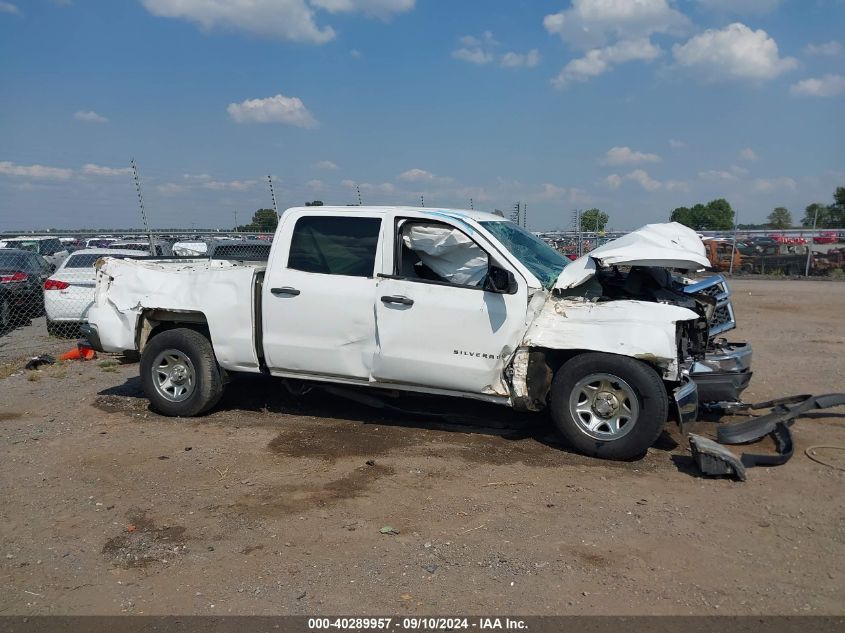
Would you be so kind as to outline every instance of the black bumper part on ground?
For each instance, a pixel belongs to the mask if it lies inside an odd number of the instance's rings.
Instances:
[[[690,449],[700,471],[706,475],[719,476],[730,475],[742,481],[746,479],[745,468],[757,466],[771,466],[785,464],[793,455],[794,445],[790,429],[796,418],[809,411],[845,405],[845,392],[817,396],[801,395],[737,407],[738,410],[754,410],[771,409],[769,413],[755,417],[748,421],[718,427],[717,442],[694,434],[689,435]],[[761,454],[745,453],[738,457],[724,446],[750,443],[761,439],[769,435],[774,441],[776,449],[775,454]]]

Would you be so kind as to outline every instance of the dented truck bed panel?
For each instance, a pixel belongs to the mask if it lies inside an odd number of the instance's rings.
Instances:
[[[255,275],[262,267],[231,264],[227,262],[191,261],[150,261],[108,258],[100,268],[98,274],[97,298],[89,313],[89,321],[97,323],[101,345],[108,351],[136,350],[140,316],[145,312],[164,311],[172,313],[201,314],[207,322],[218,363],[225,369],[256,372],[260,369],[254,343],[253,295]]]

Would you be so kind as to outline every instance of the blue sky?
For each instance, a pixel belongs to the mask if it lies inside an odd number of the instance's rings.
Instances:
[[[845,1],[825,0],[247,0],[0,0],[0,230],[103,226],[140,226],[136,197],[128,167],[130,155],[138,160],[148,214],[153,227],[231,227],[235,211],[243,223],[256,208],[271,206],[265,176],[273,174],[280,208],[315,199],[341,204],[357,202],[356,183],[366,204],[418,204],[465,207],[509,209],[518,199],[528,205],[530,229],[567,228],[573,209],[597,206],[610,213],[612,228],[627,228],[667,219],[672,208],[726,196],[738,211],[740,222],[761,222],[774,206],[788,206],[797,222],[808,202],[830,200],[835,186],[845,185]]]

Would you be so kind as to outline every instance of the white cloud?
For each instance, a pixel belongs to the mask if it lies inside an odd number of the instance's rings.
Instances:
[[[662,50],[647,39],[624,40],[603,48],[588,50],[583,57],[574,59],[567,63],[557,76],[552,79],[552,84],[559,89],[564,89],[573,82],[584,82],[591,78],[608,72],[617,64],[633,61],[653,61],[661,54]]]
[[[327,160],[319,161],[312,166],[317,169],[327,171],[334,171],[338,169],[338,166],[334,162]]]
[[[607,188],[615,190],[619,188],[625,181],[632,182],[639,184],[642,189],[649,192],[663,190],[671,192],[678,191],[688,192],[690,189],[689,183],[685,181],[674,180],[660,181],[653,178],[644,170],[640,169],[636,169],[622,176],[615,174],[611,174],[605,177],[602,182]]]
[[[311,191],[321,191],[325,188],[325,184],[321,180],[317,179],[312,179],[305,183],[305,188]]]
[[[202,184],[202,187],[210,190],[221,191],[230,191],[243,192],[252,189],[258,182],[253,180],[242,181],[238,180],[224,181],[220,181],[210,180]]]
[[[617,174],[610,174],[604,178],[603,182],[608,188],[613,189],[617,189],[621,186],[622,182],[622,177]]]
[[[108,119],[94,111],[78,111],[74,113],[74,118],[80,121],[96,123],[107,123]]]
[[[87,175],[98,176],[125,176],[133,174],[131,167],[121,168],[107,167],[89,163],[84,165],[82,168],[82,172]]]
[[[688,147],[687,143],[684,141],[676,139],[670,139],[669,144],[670,148],[675,149],[684,149]]]
[[[459,60],[479,65],[487,64],[493,61],[495,57],[494,50],[498,43],[494,38],[490,31],[485,31],[480,38],[469,35],[463,36],[460,40],[462,47],[452,52],[452,57]]]
[[[555,200],[563,198],[567,193],[568,189],[549,183],[544,183],[542,192],[537,196],[541,200]]]
[[[14,3],[4,1],[0,1],[0,13],[5,13],[15,15],[22,15],[20,10]]]
[[[383,19],[386,19],[395,14],[411,11],[415,5],[415,0],[310,0],[312,5],[332,13],[361,13]]]
[[[746,147],[739,152],[738,156],[741,160],[750,161],[754,161],[758,160],[758,157],[754,151],[750,147]]]
[[[355,59],[359,59],[362,57],[362,53],[357,49],[351,49],[350,52],[350,56]]]
[[[726,13],[741,14],[764,14],[769,13],[777,9],[783,0],[698,0],[698,3],[703,7],[710,10]]]
[[[308,128],[317,127],[318,123],[299,98],[295,97],[287,97],[280,94],[267,98],[246,100],[240,103],[231,103],[227,108],[228,113],[236,123],[282,123],[299,127]]]
[[[204,31],[209,31],[215,28],[244,31],[256,35],[294,41],[321,44],[332,40],[335,36],[335,31],[329,26],[321,27],[316,24],[314,10],[303,0],[142,0],[143,5],[152,14],[161,17],[184,19],[197,25]]]
[[[505,68],[531,68],[537,66],[540,61],[540,55],[538,49],[532,49],[526,53],[508,52],[501,56],[500,65]]]
[[[605,156],[600,162],[606,165],[634,165],[648,163],[661,162],[660,156],[652,153],[645,153],[633,150],[629,147],[625,146],[617,146],[610,149],[606,152]]]
[[[759,193],[769,193],[774,191],[783,190],[795,191],[797,187],[797,184],[795,180],[789,177],[778,177],[780,178],[768,179],[757,179],[752,182],[752,191]]]
[[[406,182],[433,182],[437,177],[432,173],[423,169],[413,168],[401,173],[398,177],[398,179]]]
[[[735,182],[748,175],[750,171],[737,165],[731,165],[729,169],[715,169],[699,171],[697,175],[699,179],[710,181]],[[757,160],[755,155],[753,160]]]
[[[156,189],[161,195],[168,196],[173,196],[178,194],[183,193],[189,189],[186,186],[174,183],[167,183],[162,185],[157,186]]]
[[[698,172],[698,177],[703,180],[714,181],[730,181],[730,182],[738,180],[738,178],[736,174],[730,171],[724,170],[708,170],[704,171]]]
[[[37,164],[29,165],[19,165],[10,161],[0,161],[0,175],[49,180],[69,180],[73,175],[73,170],[64,168],[49,167]]]
[[[841,54],[843,50],[842,45],[837,40],[832,40],[828,42],[817,44],[813,44],[811,43],[806,46],[804,50],[807,55],[832,56],[837,56]]]
[[[759,80],[771,79],[797,66],[796,59],[789,57],[780,57],[777,44],[763,29],[754,31],[742,23],[733,23],[719,30],[709,29],[682,44],[675,44],[672,48],[675,61],[678,66],[700,75],[709,80],[732,80],[736,79]]]
[[[393,184],[389,183],[374,184],[365,182],[359,183],[353,180],[348,179],[341,181],[341,185],[354,192],[358,186],[362,194],[375,194],[388,195],[393,194],[396,190]]]
[[[645,191],[656,191],[662,187],[662,183],[650,177],[648,173],[640,168],[625,175],[623,179],[637,182]]]
[[[818,78],[810,78],[797,82],[790,87],[790,91],[793,95],[816,97],[832,97],[837,96],[845,92],[845,76],[834,74],[827,74]]]
[[[655,33],[681,33],[688,27],[689,21],[683,14],[671,7],[667,0],[573,0],[571,8],[561,12],[545,16],[543,23],[549,33],[558,35],[572,46],[582,50],[603,46],[608,40],[646,38]]]

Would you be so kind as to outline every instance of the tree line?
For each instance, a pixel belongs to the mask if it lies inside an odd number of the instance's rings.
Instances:
[[[678,222],[696,230],[733,230],[735,220],[735,213],[727,199],[719,198],[704,204],[699,203],[691,207],[678,207],[671,212],[670,220]],[[807,228],[815,226],[820,229],[845,228],[845,187],[837,187],[833,195],[833,202],[829,204],[814,202],[807,206],[800,221],[801,226]],[[791,212],[785,207],[776,207],[767,217],[767,222],[762,224],[740,224],[736,227],[743,230],[756,229],[788,229],[794,226]]]

